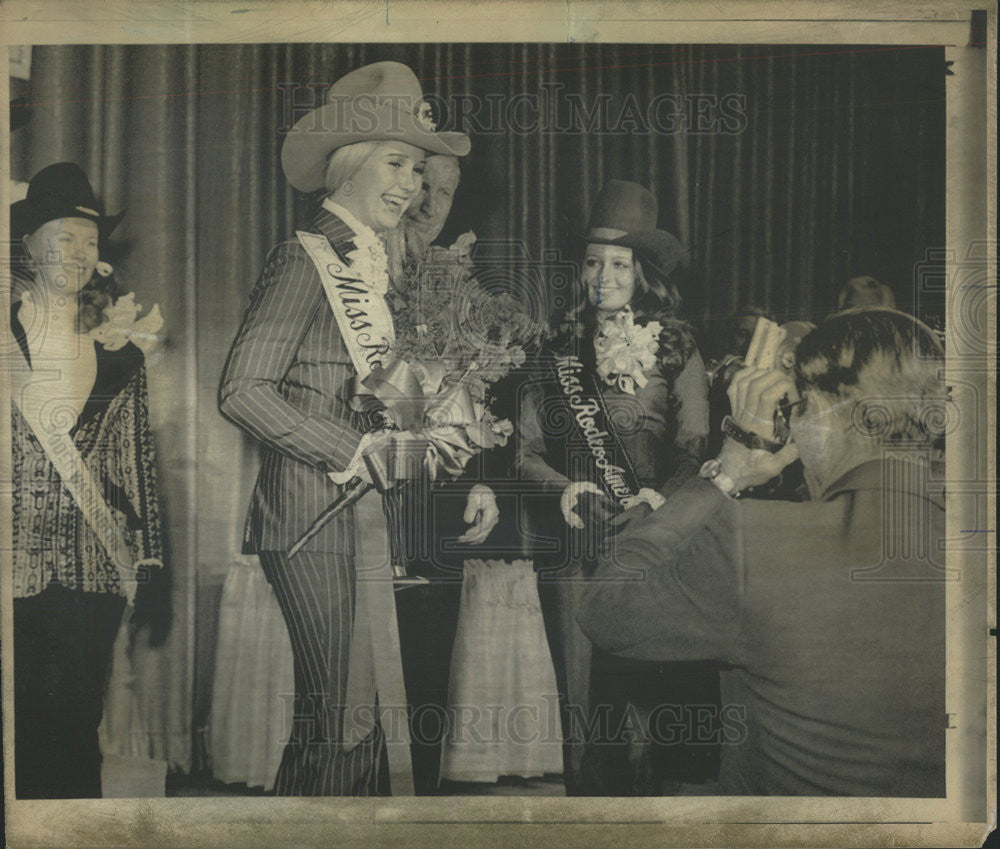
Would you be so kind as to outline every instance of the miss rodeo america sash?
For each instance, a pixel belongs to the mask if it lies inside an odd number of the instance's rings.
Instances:
[[[606,402],[593,369],[588,367],[577,355],[552,353],[550,363],[555,379],[554,393],[568,415],[571,432],[578,436],[578,440],[547,440],[549,457],[553,459],[566,456],[566,467],[560,471],[573,478],[577,470],[568,468],[571,463],[575,466],[581,462],[586,472],[586,479],[601,487],[611,500],[626,509],[634,504],[640,487],[636,473],[610,418]],[[572,451],[572,444],[578,441],[586,445],[586,452]]]
[[[374,367],[383,365],[394,340],[394,327],[392,317],[384,297],[372,288],[370,284],[351,271],[323,235],[297,231],[297,237],[311,258],[319,274],[321,282],[360,381],[366,378]]]
[[[392,729],[385,739],[392,795],[413,795],[414,789],[408,725],[393,722],[390,712],[407,703],[400,651],[389,542],[382,496],[374,490],[361,497],[355,506],[357,526],[366,532],[357,534],[354,563],[356,579],[355,615],[352,627],[341,746],[348,753],[374,734],[376,717],[384,729]],[[324,236],[300,231],[296,235],[313,261],[360,382],[377,366],[383,366],[394,341],[393,319],[383,296],[344,263]]]

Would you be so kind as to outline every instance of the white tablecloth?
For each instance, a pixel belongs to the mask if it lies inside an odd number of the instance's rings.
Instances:
[[[546,637],[534,571],[530,561],[492,561],[470,560],[465,563],[461,602],[450,671],[449,702],[450,728],[442,749],[441,779],[456,781],[493,782],[506,775],[528,778],[562,773],[562,734],[555,675]]]
[[[240,783],[272,789],[284,746],[289,737],[295,689],[292,652],[286,626],[276,598],[255,558],[248,558],[230,565],[222,594],[208,743],[214,778],[227,783]]]

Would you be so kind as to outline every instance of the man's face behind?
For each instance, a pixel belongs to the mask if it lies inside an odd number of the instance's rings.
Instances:
[[[429,246],[439,235],[451,210],[454,194],[459,183],[458,165],[446,156],[432,156],[427,160],[424,174],[422,191],[418,197],[411,205],[406,213],[405,226],[409,233],[416,236],[425,247]]]

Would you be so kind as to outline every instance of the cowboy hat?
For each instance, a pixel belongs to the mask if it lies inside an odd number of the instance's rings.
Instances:
[[[604,244],[631,248],[641,252],[646,260],[652,263],[661,275],[669,276],[681,261],[685,252],[677,238],[671,234],[656,228],[658,209],[657,201],[649,190],[635,182],[614,179],[605,184],[592,207],[586,233],[577,233],[578,237],[590,244]]]
[[[117,226],[125,215],[124,210],[113,216],[105,216],[97,201],[90,183],[84,171],[77,165],[67,162],[60,162],[48,166],[37,173],[30,181],[25,198],[11,205],[11,236],[18,239],[33,232],[48,221],[64,218],[82,218],[96,223],[102,236],[108,236]]]
[[[418,80],[410,68],[398,62],[385,61],[364,66],[349,73],[335,82],[328,91],[326,104],[312,111],[299,120],[287,134],[281,151],[282,165],[286,178],[298,190],[308,192],[323,188],[328,157],[337,148],[363,141],[388,140],[405,142],[433,153],[463,156],[470,151],[470,140],[464,132],[436,132]]]

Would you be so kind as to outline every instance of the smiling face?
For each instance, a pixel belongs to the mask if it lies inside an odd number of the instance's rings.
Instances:
[[[425,161],[425,150],[403,142],[387,141],[375,148],[349,180],[334,193],[333,200],[345,207],[363,223],[377,232],[383,232],[395,228],[410,203],[421,187]]]
[[[584,256],[581,280],[586,290],[589,303],[601,312],[614,312],[631,303],[636,287],[636,279],[632,248],[600,244],[588,244]]]
[[[430,245],[439,235],[451,210],[455,192],[458,186],[460,177],[457,161],[451,157],[438,155],[429,157],[426,163],[420,195],[408,209],[405,224],[408,234],[414,235],[425,247]]]
[[[76,294],[90,281],[99,258],[98,240],[99,234],[97,224],[91,220],[78,218],[61,218],[48,221],[23,240],[33,260],[38,264],[43,280],[48,288],[64,294]]]

